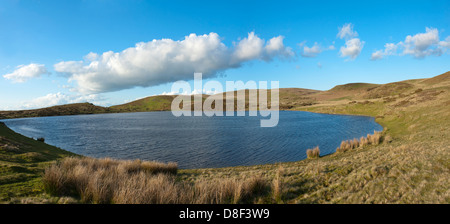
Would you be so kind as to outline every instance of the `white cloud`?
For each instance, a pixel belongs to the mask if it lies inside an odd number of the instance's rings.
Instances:
[[[337,35],[340,39],[350,39],[358,36],[358,34],[357,32],[353,30],[354,25],[350,23],[346,23],[348,24],[344,24],[341,28],[340,26],[339,31]]]
[[[440,47],[450,49],[450,36],[449,36],[444,40],[446,41],[440,41],[439,44]]]
[[[245,38],[238,43],[234,52],[232,56],[236,62],[243,61],[252,60],[261,56],[264,48],[264,40],[261,39],[252,32],[250,33],[249,33],[247,38]]]
[[[18,83],[22,83],[27,81],[30,79],[39,77],[44,74],[49,74],[47,70],[44,65],[31,63],[32,64],[26,65],[21,65],[16,67],[16,70],[11,73],[2,76],[6,79],[12,80],[13,82]]]
[[[434,55],[438,55],[438,56],[442,54],[442,49],[438,47],[439,41],[439,33],[437,29],[430,28],[426,28],[426,32],[417,34],[413,36],[408,35],[402,45],[404,47],[403,54],[407,54],[412,55],[417,58],[422,58],[426,56]]]
[[[303,51],[301,54],[302,57],[307,57],[312,58],[317,56],[321,53],[328,50],[335,50],[334,43],[328,47],[327,48],[323,48],[319,43],[315,42],[313,46],[311,47],[306,46],[306,41],[304,41],[299,44],[300,47],[303,47]]]
[[[358,37],[358,33],[357,32],[353,30],[354,26],[353,24],[349,23],[347,23],[340,27],[337,35],[340,39],[344,39],[346,40],[345,44],[345,48],[344,46],[340,48],[340,53],[341,57],[348,57],[352,60],[356,59],[360,54],[364,46],[365,42],[356,37]]]
[[[281,56],[285,58],[289,58],[293,56],[294,56],[294,54],[293,50],[289,47],[285,47],[283,43],[284,38],[283,36],[279,36],[273,38],[268,41],[265,47],[266,54],[265,59],[266,60],[270,60],[274,57],[279,56]]]
[[[254,60],[260,60],[269,61],[276,57],[293,57],[292,49],[284,46],[282,36],[275,37],[266,42],[252,32],[247,37],[234,44],[234,48],[228,48],[221,40],[218,34],[214,33],[202,35],[191,34],[180,41],[176,41],[169,39],[154,40],[146,43],[142,42],[133,47],[126,49],[121,52],[105,52],[99,55],[94,53],[87,54],[82,61],[64,61],[54,65],[55,71],[65,74],[69,77],[69,81],[75,81],[77,85],[77,90],[82,93],[95,93],[108,92],[132,88],[137,86],[146,87],[182,80],[191,80],[195,72],[203,73],[203,78],[210,78],[227,69],[240,67],[243,63]]]
[[[305,45],[307,41],[305,41],[307,40],[303,41],[297,45],[301,48]]]
[[[385,44],[385,49],[383,50],[378,50],[371,54],[371,60],[379,60],[386,56],[391,55],[396,55],[397,53],[398,45],[397,45],[393,43],[389,43]]]
[[[21,109],[34,109],[48,107],[58,105],[70,104],[75,103],[83,103],[88,102],[93,103],[97,105],[101,105],[104,99],[100,95],[96,94],[84,95],[69,95],[58,92],[59,93],[51,93],[44,96],[38,97],[29,101],[23,102],[21,104]]]
[[[305,46],[303,47],[303,51],[301,55],[304,57],[315,57],[322,52],[322,50],[320,46],[316,41],[312,47]]]
[[[371,59],[372,60],[380,60],[384,57],[383,52],[382,50],[379,50],[375,51],[373,54],[372,52]]]
[[[333,41],[333,44],[328,47],[328,50],[335,50],[336,49],[334,45],[335,43],[335,41]]]
[[[373,53],[371,59],[373,60],[377,60],[381,59],[386,56],[393,55],[411,55],[415,58],[422,58],[433,55],[440,56],[450,48],[450,37],[448,37],[443,41],[439,41],[439,31],[434,28],[427,28],[425,33],[419,33],[414,35],[410,35],[406,36],[405,40],[397,43],[398,44],[391,43],[385,44],[385,50],[378,50]]]
[[[318,68],[322,68],[322,65],[319,61],[317,64]]]
[[[357,58],[361,52],[363,47],[364,47],[365,42],[360,40],[359,38],[352,38],[354,39],[347,40],[345,44],[345,47],[341,47],[340,50],[341,57],[350,57],[352,60]]]

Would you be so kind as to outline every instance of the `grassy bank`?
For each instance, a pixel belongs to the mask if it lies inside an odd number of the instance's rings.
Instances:
[[[0,202],[19,202],[29,197],[41,197],[44,192],[43,187],[42,178],[43,170],[56,160],[69,156],[76,156],[74,154],[44,143],[21,135],[14,132],[0,122]]]
[[[450,120],[450,72],[433,78],[420,80],[409,80],[397,83],[381,85],[355,84],[342,85],[327,91],[315,93],[303,97],[314,102],[311,106],[294,105],[291,109],[322,113],[361,115],[373,116],[385,129],[383,133],[384,141],[379,144],[369,144],[341,153],[337,153],[317,159],[310,159],[298,162],[246,167],[238,167],[215,169],[188,170],[180,171],[180,175],[186,179],[263,175],[270,179],[278,181],[280,186],[278,202],[283,203],[450,203],[450,138],[449,134]],[[280,94],[280,101],[284,100]]]
[[[280,95],[280,99],[288,109],[323,113],[365,115],[376,117],[376,121],[385,128],[380,139],[359,139],[358,143],[351,139],[340,147],[339,153],[317,158],[317,152],[312,154],[311,159],[296,162],[253,166],[210,169],[177,170],[176,175],[170,174],[163,182],[173,187],[174,192],[184,192],[184,195],[202,195],[209,200],[194,201],[192,196],[180,201],[169,200],[165,201],[121,201],[112,197],[105,201],[83,198],[82,193],[64,194],[49,190],[45,194],[42,176],[44,168],[56,163],[50,162],[71,155],[61,150],[27,138],[14,133],[4,126],[0,126],[1,172],[0,194],[2,202],[60,202],[61,198],[71,198],[70,202],[96,203],[100,202],[127,203],[192,203],[196,202],[203,203],[450,203],[450,131],[450,72],[430,79],[414,80],[382,85],[364,84],[360,83],[338,86],[328,91],[302,93],[301,97],[291,90],[289,95]],[[265,186],[260,188],[243,185],[250,177],[259,177],[256,186]],[[140,181],[151,181],[159,175],[152,175]],[[211,199],[214,192],[227,196]],[[219,186],[232,186],[229,188],[219,188]],[[117,171],[116,177],[124,172]],[[241,194],[252,196],[236,197]],[[110,189],[122,189],[118,186]],[[10,144],[15,147],[5,147]],[[303,101],[310,103],[299,103]]]

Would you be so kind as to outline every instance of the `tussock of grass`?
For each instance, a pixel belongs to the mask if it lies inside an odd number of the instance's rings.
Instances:
[[[319,146],[317,146],[313,149],[309,149],[306,151],[307,157],[308,159],[312,159],[319,158],[320,156],[320,151]]]
[[[280,166],[277,170],[275,177],[273,180],[273,188],[272,186],[273,192],[273,196],[275,201],[279,203],[282,202],[283,188],[283,176],[284,170],[282,166]]]
[[[373,135],[368,134],[367,137],[361,137],[359,140],[355,138],[352,140],[348,140],[342,141],[340,145],[336,150],[337,153],[341,153],[354,149],[362,148],[368,145],[376,145],[380,144],[382,137],[382,136],[381,132],[379,132],[375,131]]]
[[[167,164],[137,160],[133,161],[123,161],[110,159],[76,158],[68,158],[46,169],[43,178],[45,189],[51,195],[80,197],[82,202],[89,203],[148,204],[162,204],[181,203],[185,204],[196,203],[239,203],[246,202],[257,196],[267,188],[266,180],[259,176],[243,179],[232,178],[198,179],[194,182],[178,181],[176,177],[177,165],[172,163]]]
[[[258,175],[254,177],[246,178],[216,178],[208,180],[199,179],[192,186],[185,186],[184,191],[184,195],[190,196],[184,199],[184,203],[191,203],[222,204],[235,203],[235,204],[247,202],[252,202],[252,199],[256,198],[266,192],[268,187],[267,180]]]

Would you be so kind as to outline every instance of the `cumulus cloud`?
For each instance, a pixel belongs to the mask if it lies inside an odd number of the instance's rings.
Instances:
[[[417,58],[423,58],[426,56],[434,55],[438,55],[438,56],[442,54],[443,49],[439,47],[439,33],[437,29],[430,28],[426,28],[426,32],[417,34],[413,36],[409,35],[405,39],[404,43],[401,43],[404,49],[403,54],[407,54],[412,55]]]
[[[378,50],[371,54],[371,60],[379,60],[386,56],[391,55],[396,55],[397,53],[398,45],[397,45],[393,43],[389,43],[385,44],[385,49],[383,50]]]
[[[32,109],[48,107],[58,105],[70,104],[75,103],[81,103],[88,102],[93,103],[97,105],[101,105],[104,99],[100,95],[96,94],[82,95],[68,95],[63,93],[57,92],[59,93],[51,93],[44,96],[38,97],[29,101],[22,102],[22,109]]]
[[[444,40],[446,41],[441,41],[439,42],[439,46],[443,48],[448,49],[450,48],[450,36],[449,36]]]
[[[288,58],[292,57],[295,55],[292,49],[289,47],[284,46],[283,42],[284,38],[284,36],[280,36],[272,38],[268,41],[266,47],[265,45],[265,50],[266,52],[264,60],[269,61],[273,58],[279,56],[277,57]]]
[[[301,55],[304,57],[315,57],[323,51],[320,46],[316,41],[312,47],[305,46],[303,47],[303,51]]]
[[[384,57],[383,52],[382,50],[378,50],[374,52],[373,52],[371,56],[371,60],[380,60]]]
[[[356,37],[358,37],[358,33],[357,32],[353,30],[354,26],[353,24],[349,23],[347,23],[340,27],[337,36],[338,38],[346,40],[345,45],[340,48],[340,53],[341,57],[348,57],[352,60],[356,59],[360,54],[364,46],[365,42]]]
[[[350,57],[352,60],[357,58],[361,52],[363,47],[364,47],[365,42],[360,40],[359,38],[352,38],[354,39],[347,40],[345,44],[345,48],[344,46],[340,48],[340,51],[341,57]]]
[[[378,50],[373,53],[371,59],[374,60],[378,60],[390,55],[411,55],[415,58],[422,58],[433,55],[440,56],[450,48],[450,36],[441,42],[439,36],[439,31],[434,28],[428,28],[427,26],[425,33],[419,33],[414,35],[410,35],[406,36],[405,40],[397,43],[396,44],[392,43],[385,44],[385,50]]]
[[[12,80],[13,82],[18,83],[22,83],[27,81],[30,79],[40,77],[40,76],[45,74],[49,74],[49,73],[43,64],[36,64],[32,63],[28,65],[21,65],[16,67],[16,70],[11,73],[2,76],[6,79]]]
[[[346,23],[348,24],[345,24],[341,27],[339,27],[339,31],[337,35],[338,38],[343,39],[350,39],[358,36],[358,34],[357,32],[353,30],[354,26],[354,25],[350,23]]]
[[[260,60],[269,61],[276,57],[288,58],[294,55],[290,48],[284,46],[282,36],[275,37],[266,42],[251,31],[248,36],[236,43],[230,48],[223,44],[218,34],[214,33],[201,35],[191,34],[182,40],[177,41],[169,39],[162,39],[139,43],[132,47],[119,52],[108,51],[101,54],[91,53],[87,55],[81,61],[63,61],[54,65],[55,71],[68,76],[69,80],[77,82],[77,90],[82,93],[96,93],[109,92],[132,88],[137,86],[146,87],[182,80],[191,80],[195,72],[202,73],[204,78],[214,77],[222,71],[232,68],[240,67],[243,63],[254,60]]]

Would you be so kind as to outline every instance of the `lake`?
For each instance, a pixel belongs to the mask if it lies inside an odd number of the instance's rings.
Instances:
[[[295,161],[305,159],[307,149],[319,146],[322,155],[333,153],[343,140],[358,138],[383,129],[372,117],[358,116],[319,114],[315,113],[296,111],[280,111],[278,126],[270,128],[260,128],[260,119],[267,119],[259,116],[231,117],[174,117],[171,112],[151,112],[106,114],[28,118],[1,120],[11,129],[26,136],[35,138],[44,137],[47,143],[78,154],[97,158],[108,157],[120,159],[131,159],[154,160],[164,162],[177,162],[180,168],[210,168]]]

